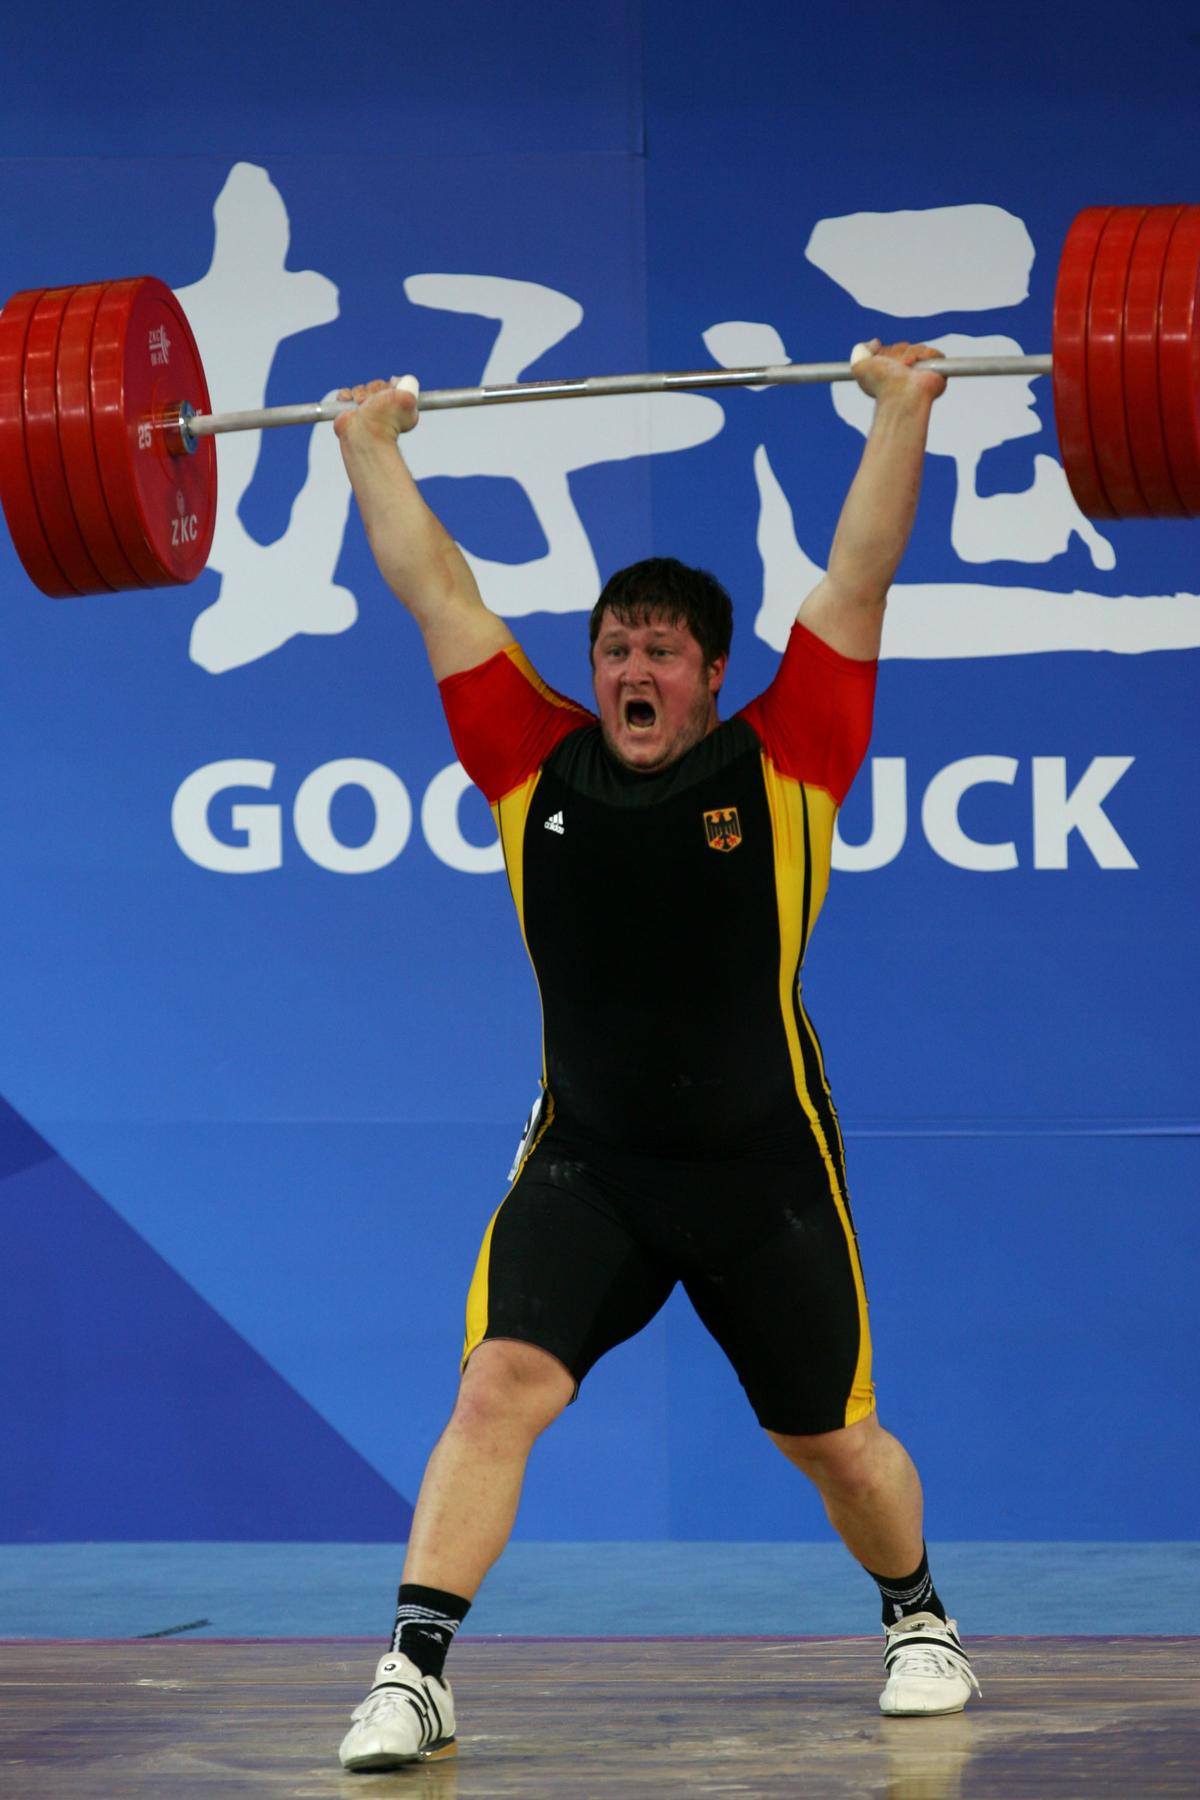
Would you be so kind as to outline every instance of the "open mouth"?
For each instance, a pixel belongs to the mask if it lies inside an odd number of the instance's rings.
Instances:
[[[645,732],[653,729],[657,719],[656,709],[651,701],[640,699],[630,699],[624,703],[624,723],[633,732]]]

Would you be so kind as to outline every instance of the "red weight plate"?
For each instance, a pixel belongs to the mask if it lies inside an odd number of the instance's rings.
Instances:
[[[135,497],[125,411],[124,362],[125,335],[134,301],[144,278],[128,278],[108,284],[97,305],[92,328],[88,370],[90,413],[94,451],[105,504],[122,550],[144,586],[159,586],[171,581],[170,574],[145,538]]]
[[[1057,276],[1053,323],[1053,385],[1057,428],[1063,464],[1071,490],[1085,515],[1095,518],[1112,518],[1112,509],[1102,484],[1095,457],[1087,392],[1087,328],[1092,268],[1101,233],[1113,208],[1087,208],[1073,220],[1064,247]]]
[[[89,554],[72,506],[59,441],[56,399],[56,376],[62,318],[73,289],[50,289],[38,300],[29,323],[24,362],[25,439],[29,470],[45,534],[66,577],[79,594],[112,591]]]
[[[1126,290],[1123,347],[1125,418],[1130,452],[1139,486],[1152,517],[1179,516],[1184,510],[1171,476],[1163,431],[1158,370],[1158,341],[1162,283],[1168,244],[1183,207],[1176,205],[1149,208],[1133,247]]]
[[[150,276],[110,285],[98,305],[93,334],[91,368],[92,424],[104,492],[123,550],[148,586],[189,582],[204,569],[216,521],[216,457],[212,438],[202,439],[193,454],[171,455],[164,423],[186,401],[199,413],[211,410],[199,353],[185,315],[168,287]]]
[[[90,554],[105,582],[116,591],[131,589],[146,585],[122,551],[105,501],[92,433],[90,387],[90,369],[92,334],[97,307],[107,285],[102,283],[74,289],[67,302],[60,331],[56,383],[58,433],[71,503]]]
[[[1134,246],[1147,211],[1145,207],[1120,207],[1113,209],[1104,225],[1094,256],[1088,305],[1086,361],[1088,410],[1097,469],[1112,512],[1118,517],[1147,516],[1149,508],[1138,484],[1127,434],[1123,366],[1123,346],[1128,274]]]
[[[44,290],[26,290],[12,296],[0,313],[0,499],[15,549],[31,581],[50,597],[68,597],[76,593],[60,567],[47,541],[37,506],[26,453],[24,425],[23,373],[29,321]]]
[[[1200,516],[1200,207],[1187,206],[1181,214],[1168,247],[1164,270],[1159,335],[1160,396],[1167,452],[1173,478],[1185,516]]]

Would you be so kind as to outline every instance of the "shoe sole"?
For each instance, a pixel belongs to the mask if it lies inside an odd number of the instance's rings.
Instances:
[[[964,1711],[968,1702],[964,1700],[954,1705],[934,1708],[908,1709],[890,1709],[880,1706],[881,1715],[885,1717],[902,1718],[913,1718],[947,1716]]]
[[[441,1760],[455,1755],[457,1751],[457,1741],[454,1737],[438,1741],[412,1755],[404,1756],[386,1752],[380,1752],[348,1759],[341,1764],[348,1772],[374,1772],[390,1770],[428,1761]]]

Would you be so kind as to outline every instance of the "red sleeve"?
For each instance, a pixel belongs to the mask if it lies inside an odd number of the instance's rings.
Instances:
[[[438,685],[455,749],[464,768],[492,805],[497,803],[539,768],[559,741],[592,720],[593,714],[547,687],[518,646],[512,645],[471,669],[447,677]]]
[[[877,664],[844,657],[798,622],[793,626],[779,669],[767,690],[741,710],[761,741],[767,755],[783,775],[826,789],[840,806],[865,755],[870,740]]]

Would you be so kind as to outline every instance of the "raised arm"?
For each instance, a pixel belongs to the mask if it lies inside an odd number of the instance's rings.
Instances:
[[[457,545],[425,502],[399,450],[398,437],[418,424],[416,396],[402,386],[376,381],[342,391],[341,397],[359,400],[358,410],[341,415],[334,423],[343,457],[377,565],[392,590],[413,615],[421,631],[435,678],[439,681],[481,663],[515,641],[506,624],[485,606],[473,574]]]
[[[865,356],[852,358],[857,382],[877,403],[859,467],[840,514],[825,577],[802,604],[796,618],[818,637],[847,657],[872,661],[879,652],[887,594],[909,539],[919,497],[931,408],[946,382],[925,364],[942,354],[929,346],[901,344],[884,348],[873,339]]]

